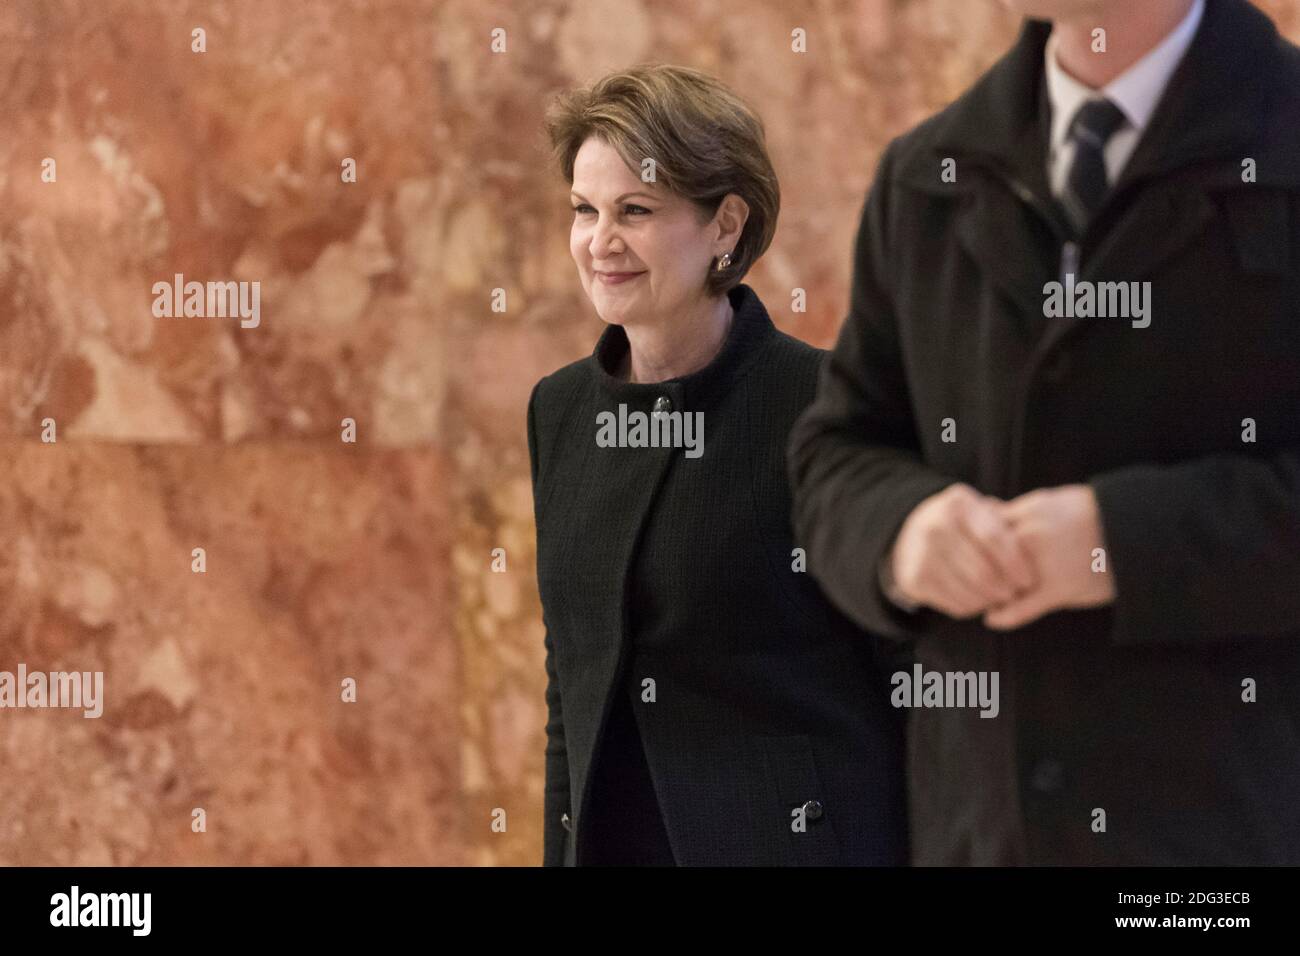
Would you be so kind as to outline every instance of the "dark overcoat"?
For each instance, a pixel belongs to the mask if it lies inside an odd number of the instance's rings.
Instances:
[[[1300,54],[1257,9],[1242,0],[1208,0],[1201,26],[1108,200],[1075,247],[1080,282],[1150,282],[1150,325],[1126,318],[1045,317],[1045,292],[1073,258],[1046,184],[1047,140],[1042,84],[1047,23],[1028,21],[1015,47],[953,105],[887,147],[863,212],[857,238],[850,310],[812,406],[794,430],[790,452],[798,533],[829,597],[867,629],[911,642],[925,671],[1000,672],[1000,714],[988,720],[969,707],[910,710],[909,775],[914,861],[923,864],[1300,864]],[[887,603],[871,575],[906,516],[920,501],[958,480],[1006,500],[1036,488],[1088,482],[1096,493],[1116,601],[1101,609],[1054,612],[1014,632],[1000,633],[926,609],[911,617]],[[954,422],[956,441],[945,441],[944,419]]]

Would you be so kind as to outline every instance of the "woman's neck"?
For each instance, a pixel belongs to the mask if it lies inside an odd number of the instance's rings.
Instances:
[[[620,378],[633,383],[653,383],[681,378],[707,366],[720,352],[734,320],[734,310],[726,294],[717,299],[704,300],[703,309],[674,320],[623,326],[630,346],[619,371]]]

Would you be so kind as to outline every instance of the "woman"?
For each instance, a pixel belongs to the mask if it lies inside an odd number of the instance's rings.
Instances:
[[[527,409],[548,677],[544,864],[902,864],[907,855],[900,713],[888,707],[889,669],[878,644],[835,612],[810,578],[792,533],[783,453],[791,424],[812,398],[823,353],[776,330],[754,291],[740,281],[772,240],[780,191],[766,151],[762,124],[734,94],[706,75],[687,68],[639,67],[558,99],[547,119],[547,132],[572,195],[571,251],[584,289],[606,327],[591,355],[539,381]]]

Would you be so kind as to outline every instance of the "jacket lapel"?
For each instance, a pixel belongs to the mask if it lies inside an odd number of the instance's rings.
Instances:
[[[1017,330],[1029,343],[1037,339],[1042,316],[1045,284],[1056,278],[1053,235],[1030,207],[1004,187],[979,189],[957,214],[956,227],[958,238],[964,250],[976,263],[987,280],[1014,303]]]
[[[1014,303],[1015,328],[1027,343],[1035,341],[1041,332],[1044,284],[1057,277],[1056,251],[1064,225],[1047,188],[1046,168],[1050,112],[1042,79],[1042,54],[1052,26],[1044,21],[1026,19],[1016,45],[941,118],[931,146],[913,155],[899,172],[910,187],[960,201],[955,228],[960,245],[996,289]],[[942,160],[949,157],[956,159],[958,185],[942,185],[937,174]]]

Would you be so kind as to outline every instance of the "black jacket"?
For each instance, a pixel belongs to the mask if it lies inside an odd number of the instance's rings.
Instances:
[[[876,659],[882,643],[862,633],[827,602],[794,551],[784,453],[791,424],[812,398],[823,353],[778,331],[752,289],[742,284],[729,293],[737,316],[721,352],[705,369],[662,384],[630,384],[610,376],[628,346],[622,327],[608,326],[592,355],[540,380],[531,396],[528,417],[538,542],[538,577],[546,629],[547,727],[544,864],[583,862],[590,772],[615,693],[621,654],[634,686],[653,678],[657,700],[633,705],[676,861],[681,865],[894,864],[907,862],[901,713],[887,704],[889,662]],[[597,447],[597,414],[621,405],[648,414],[662,395],[675,411],[704,413],[703,456],[688,459],[681,448]],[[822,810],[808,809],[804,832],[794,832],[792,811],[814,801]]]
[[[1265,15],[1241,0],[1208,0],[1205,15],[1140,144],[1081,243],[1081,281],[1151,281],[1152,324],[1139,329],[1123,318],[1044,318],[1044,285],[1057,279],[1064,242],[1048,198],[1042,81],[1047,23],[1028,22],[1015,48],[955,104],[889,146],[862,214],[849,313],[813,404],[793,431],[791,453],[797,528],[810,549],[810,568],[836,603],[866,628],[913,642],[925,670],[998,670],[1002,712],[994,720],[957,708],[911,710],[908,754],[915,863],[1185,864],[1300,863],[1300,51],[1280,38]],[[925,609],[912,618],[886,602],[870,575],[912,507],[955,480],[1006,500],[1032,489],[1088,481],[1096,491],[1117,601],[1104,608],[1051,614],[1013,633],[996,632]],[[957,159],[955,184],[938,175],[945,156]],[[956,419],[957,442],[942,441],[942,419]],[[1242,442],[1246,418],[1254,419],[1257,441]],[[1106,832],[1093,832],[1094,810],[1105,810]],[[1257,702],[1242,700],[1247,679],[1257,686]]]

